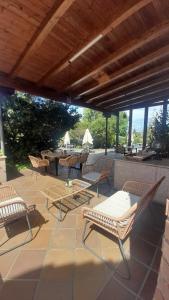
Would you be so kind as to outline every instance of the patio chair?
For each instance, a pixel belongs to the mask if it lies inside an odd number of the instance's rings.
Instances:
[[[99,198],[99,183],[104,180],[106,179],[110,184],[109,179],[113,169],[113,160],[110,158],[106,157],[102,157],[98,159],[97,160],[94,164],[83,164],[82,171],[82,178],[90,182],[95,185],[96,183],[97,187],[97,195]]]
[[[49,165],[49,160],[47,159],[42,159],[39,157],[35,157],[31,155],[28,155],[29,158],[33,168],[38,169],[40,169],[44,167],[45,168],[45,172],[47,172],[47,168]],[[37,177],[36,178],[37,180]]]
[[[34,204],[28,207],[23,199],[20,197],[18,195],[12,186],[8,185],[3,185],[1,186],[0,187],[0,227],[5,227],[10,223],[23,217],[27,218],[26,219],[29,231],[30,237],[29,239],[25,241],[25,239],[23,242],[8,249],[0,252],[0,256],[21,246],[29,242],[33,239],[33,236],[31,227],[29,219],[29,212],[35,209],[35,208]],[[0,247],[5,244],[8,240],[7,240],[0,245]]]
[[[71,178],[70,177],[71,170],[74,166],[75,167],[76,164],[79,163],[80,155],[71,155],[65,158],[60,158],[59,160],[59,164],[64,167],[67,167],[68,169],[68,174],[67,179]]]
[[[156,183],[148,183],[133,181],[126,181],[121,191],[116,192],[116,193],[101,203],[97,205],[93,208],[89,208],[85,207],[82,211],[83,217],[86,221],[84,227],[82,238],[83,245],[91,252],[96,255],[95,252],[85,245],[85,241],[89,234],[85,237],[87,225],[89,223],[95,224],[97,227],[101,228],[105,231],[117,238],[117,239],[122,257],[127,269],[128,279],[130,278],[130,272],[126,256],[124,250],[123,246],[123,242],[132,230],[140,215],[145,209],[153,199],[154,196],[165,177],[161,177]],[[100,256],[99,258],[103,260]]]
[[[47,156],[51,154],[54,153],[50,150],[42,150],[41,153],[42,159],[46,159],[46,157],[48,157],[48,160],[51,161],[55,161],[55,158],[53,157],[49,157]]]

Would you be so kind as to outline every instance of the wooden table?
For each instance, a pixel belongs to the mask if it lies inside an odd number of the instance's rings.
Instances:
[[[72,185],[71,187],[66,186],[66,182],[64,181],[58,180],[57,179],[56,184],[49,188],[46,188],[40,192],[45,196],[46,200],[46,207],[48,211],[50,210],[52,206],[56,206],[56,203],[60,204],[59,205],[59,215],[58,220],[61,221],[65,218],[62,217],[62,209],[61,211],[62,203],[65,207],[65,204],[63,204],[63,200],[72,196],[75,201],[76,199],[77,194],[85,190],[91,186],[91,184],[81,180],[75,179],[71,181]],[[49,208],[49,201],[50,201],[52,205]],[[85,201],[89,203],[90,200],[87,200]]]

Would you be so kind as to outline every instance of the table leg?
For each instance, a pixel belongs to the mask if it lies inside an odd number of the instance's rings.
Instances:
[[[57,156],[55,159],[55,168],[56,176],[58,176],[58,170],[59,158]]]

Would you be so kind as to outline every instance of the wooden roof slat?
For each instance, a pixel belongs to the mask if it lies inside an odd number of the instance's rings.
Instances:
[[[114,93],[125,89],[129,87],[137,84],[141,82],[141,81],[145,81],[146,79],[150,79],[150,78],[155,76],[158,75],[160,76],[163,73],[169,70],[169,62],[165,62],[167,63],[164,63],[159,66],[152,68],[151,69],[141,73],[141,74],[136,75],[136,76],[129,79],[125,81],[115,84],[111,90],[109,89],[106,91],[105,89],[104,96],[112,94],[112,92]],[[87,100],[86,99],[85,97],[83,98],[82,96],[83,101]],[[97,95],[95,95],[95,100],[97,100]],[[90,104],[90,100],[87,101],[87,103]]]
[[[120,100],[128,96],[130,96],[134,94],[136,94],[141,91],[145,91],[150,89],[161,85],[167,82],[169,82],[169,73],[167,78],[162,78],[160,81],[159,79],[154,82],[143,85],[141,87],[139,86],[135,88],[130,91],[126,91],[125,93],[125,91],[121,94],[115,97],[109,98],[109,99],[104,101],[97,104],[96,103],[96,107],[101,107],[105,105],[105,104],[112,103],[112,105],[114,101],[120,99]]]
[[[16,76],[19,72],[20,69],[28,59],[30,57],[34,54],[41,45],[48,35],[49,34],[60,19],[66,12],[74,2],[76,0],[59,0],[59,2],[57,1],[47,16],[43,21],[37,30],[34,34],[32,38],[29,42],[22,54],[19,58],[12,70],[10,74],[12,76]]]
[[[45,80],[51,77],[55,76],[65,68],[69,66],[69,62],[71,59],[73,57],[81,50],[84,48],[101,34],[103,38],[106,35],[128,18],[139,10],[147,5],[153,1],[154,0],[140,0],[135,3],[131,5],[131,1],[126,1],[126,2],[123,6],[122,10],[116,15],[110,25],[109,25],[103,30],[102,31],[98,30],[88,38],[85,42],[83,41],[77,49],[71,53],[70,53],[68,57],[65,58],[65,60],[61,61],[60,64],[55,64],[40,80],[38,84],[42,84]]]
[[[154,103],[156,101],[163,101],[169,98],[169,90],[166,91],[161,93],[161,92],[158,94],[153,95],[155,96],[148,96],[142,99],[135,102],[129,102],[128,104],[116,106],[115,111],[113,108],[112,112],[121,111],[125,111],[129,109],[134,109],[135,107],[140,108],[141,106],[143,107],[149,104],[150,104],[150,102]],[[110,109],[109,110],[110,112]]]
[[[155,39],[168,32],[169,30],[169,21],[164,21],[146,32],[136,39],[132,40],[128,44],[114,52],[112,55],[110,55],[103,61],[94,66],[90,72],[86,72],[86,74],[84,74],[77,80],[72,84],[66,87],[68,89],[74,87],[83,81],[90,77],[94,76],[94,74],[99,72],[103,70],[104,68],[108,66],[129,54],[139,48]],[[90,93],[91,90],[86,90],[83,92],[79,93],[79,95],[84,95]],[[99,85],[97,85],[97,88],[99,88]]]
[[[167,45],[149,54],[126,66],[122,68],[115,72],[105,80],[103,84],[99,83],[100,88],[102,85],[102,88],[105,84],[110,83],[120,78],[120,77],[124,77],[126,75],[143,67],[164,57],[168,55],[169,55],[169,45]],[[100,92],[100,93],[99,97],[92,97],[90,98],[88,97],[85,99],[89,100],[88,103],[92,103],[95,100],[103,97],[104,96],[104,92]],[[112,91],[113,93],[113,88]]]
[[[139,99],[145,98],[151,95],[157,94],[167,90],[168,92],[169,88],[168,84],[166,85],[159,87],[161,88],[155,89],[152,91],[147,92],[140,94],[138,94],[138,95],[134,97],[126,98],[124,100],[120,101],[114,101],[113,104],[109,105],[103,108],[105,109],[109,109],[114,107],[118,107],[120,105],[132,102]]]

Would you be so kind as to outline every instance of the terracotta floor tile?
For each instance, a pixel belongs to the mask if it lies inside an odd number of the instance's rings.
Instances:
[[[14,231],[9,239],[7,235],[3,236],[3,238],[1,239],[2,247],[1,245],[1,250],[5,250],[10,249],[10,248],[18,245],[22,243],[28,239],[29,239],[29,232],[27,231],[23,232],[18,234],[17,231],[15,234]]]
[[[6,281],[1,291],[0,292],[0,299],[3,300],[12,300],[32,300],[34,295],[37,284],[37,282],[35,281]]]
[[[19,279],[17,278],[24,279],[38,279],[42,270],[42,267],[44,259],[46,252],[42,250],[21,250],[21,251],[14,264],[11,270],[8,275],[8,279]]]
[[[72,283],[65,283],[59,284],[55,281],[49,281],[41,280],[37,288],[37,289],[34,300],[74,300],[72,297]]]
[[[74,251],[72,250],[63,249],[60,249],[56,250],[49,250],[45,258],[43,270],[41,275],[41,279],[44,280],[51,280],[60,283],[67,282],[72,282],[72,278],[74,270],[75,261],[74,257],[75,257]]]
[[[121,262],[122,258],[119,248],[115,247],[106,247],[108,248],[103,248],[101,251],[102,256],[104,260],[109,264],[113,271],[117,265]]]
[[[126,286],[136,293],[138,292],[143,280],[144,280],[146,274],[148,269],[138,262],[132,258],[128,261],[131,274],[131,278],[130,280],[126,279],[123,278],[126,277],[127,273],[126,272],[126,265],[125,267],[123,260],[121,263],[118,268],[116,274],[115,272],[115,277]]]
[[[152,271],[151,271],[143,289],[141,293],[141,298],[145,300],[149,300],[153,299],[153,297],[155,290],[157,282],[157,277],[158,277],[157,273],[156,273]]]
[[[17,256],[19,252],[19,250],[16,250],[9,252],[1,256],[0,257],[0,278],[5,278],[9,271]],[[3,252],[1,251],[0,251],[1,254]]]
[[[138,231],[137,230],[137,235],[146,241],[150,242],[151,243],[156,246],[157,245],[158,245],[162,237],[162,233],[160,231],[156,230],[152,227],[153,228],[148,228],[140,227]]]
[[[92,300],[96,300],[97,298],[98,292],[100,291],[101,287],[103,287],[105,283],[105,279],[103,278],[102,278],[95,280],[96,279],[91,280],[87,278],[84,280],[80,280],[78,279],[74,280],[73,287],[73,300]]]
[[[75,252],[75,268],[74,279],[77,280],[86,280],[86,278],[91,280],[93,279],[97,280],[101,278],[104,280],[109,276],[111,272],[101,260],[87,250],[85,249],[76,249]]]
[[[101,254],[101,245],[100,240],[96,231],[94,230],[90,231],[90,229],[89,227],[86,231],[86,234],[87,238],[85,242],[85,245],[89,247],[89,248],[93,248],[97,249],[97,252]],[[83,229],[77,229],[76,232],[76,247],[78,248],[82,248],[84,247],[82,243],[82,239]],[[89,232],[89,236],[88,234]]]
[[[145,264],[149,266],[152,260],[152,258],[155,252],[156,249],[157,248],[148,243],[138,237],[136,237],[134,241],[131,240],[129,251],[130,255],[131,258],[133,256]]]
[[[46,249],[48,248],[49,242],[52,232],[50,229],[43,229],[37,230],[39,229],[33,229],[33,237],[34,237],[32,241],[28,243],[24,246],[24,249],[36,249],[34,250]]]
[[[76,246],[76,231],[75,229],[61,228],[60,230],[60,228],[54,232],[53,237],[51,244],[51,248],[54,249],[62,248],[67,249],[74,249]]]
[[[154,261],[152,267],[153,270],[157,272],[159,271],[161,261],[162,253],[161,249],[158,249],[157,253],[156,253]]]
[[[59,228],[76,228],[76,214],[70,214],[68,213],[65,218],[62,222],[59,222]]]
[[[104,288],[98,297],[97,300],[110,300],[114,299],[123,300],[135,300],[135,296],[128,291],[117,282],[113,279],[104,287]]]

